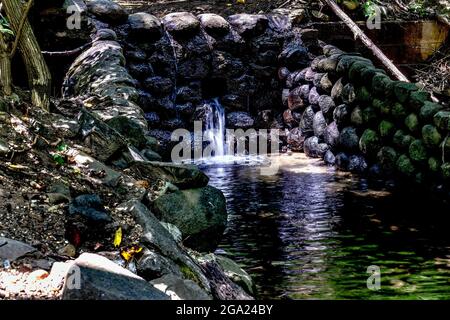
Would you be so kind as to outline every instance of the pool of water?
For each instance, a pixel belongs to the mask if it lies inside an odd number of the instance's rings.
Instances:
[[[272,159],[280,165],[278,172],[270,176],[261,175],[260,168],[257,164],[245,163],[206,164],[201,167],[210,177],[210,184],[222,190],[226,197],[229,216],[228,226],[218,252],[234,259],[253,277],[257,288],[257,298],[278,299],[450,299],[450,212],[436,206],[424,197],[393,194],[387,190],[372,188],[365,179],[339,172],[322,164],[320,160],[308,159],[302,154],[282,155]],[[367,285],[370,265],[380,269],[380,290],[370,290]]]

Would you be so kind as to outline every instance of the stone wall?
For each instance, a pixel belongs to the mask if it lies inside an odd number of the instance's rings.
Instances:
[[[450,125],[450,111],[432,101],[429,93],[420,89],[414,84],[392,80],[384,71],[375,67],[371,61],[356,54],[348,54],[333,46],[324,45],[322,54],[313,60],[311,66],[300,71],[288,74],[285,83],[288,103],[300,100],[298,112],[302,112],[299,129],[304,140],[304,152],[311,157],[321,157],[327,163],[343,170],[361,173],[367,173],[374,178],[391,179],[397,177],[428,186],[433,186],[434,190],[441,191],[450,181],[450,141],[449,137]]]

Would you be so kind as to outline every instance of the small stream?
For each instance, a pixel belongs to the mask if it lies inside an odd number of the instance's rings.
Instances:
[[[369,188],[366,180],[345,173],[341,173],[322,164],[320,160],[308,159],[302,154],[278,156],[274,161],[280,161],[280,170],[275,176],[261,176],[258,165],[244,164],[204,164],[202,168],[210,178],[210,184],[222,190],[226,196],[229,215],[229,223],[218,252],[227,255],[239,263],[253,278],[257,287],[257,298],[266,299],[450,299],[450,251],[449,214],[443,209],[435,209],[426,198],[395,195],[385,190]],[[379,266],[381,273],[381,290],[374,291],[367,289],[367,268],[372,265]]]

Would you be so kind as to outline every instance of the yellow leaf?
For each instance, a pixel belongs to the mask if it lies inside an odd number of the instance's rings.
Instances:
[[[120,226],[116,231],[115,234],[114,238],[114,242],[113,243],[115,247],[119,247],[122,241],[122,230]]]
[[[245,0],[237,0],[235,1],[239,4],[245,4]]]
[[[143,249],[143,248],[137,245],[132,245],[131,247],[125,248],[120,251],[122,258],[128,262],[137,254],[141,252]]]

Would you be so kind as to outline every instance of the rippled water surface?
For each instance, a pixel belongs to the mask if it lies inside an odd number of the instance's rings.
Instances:
[[[259,298],[326,299],[450,299],[450,235],[449,212],[437,208],[424,198],[394,195],[384,189],[370,189],[365,180],[335,171],[325,166],[318,160],[306,159],[302,154],[288,156],[284,155],[273,159],[281,165],[277,175],[266,176],[260,175],[260,166],[247,164],[205,164],[202,169],[211,177],[210,184],[222,190],[226,196],[229,215],[229,223],[219,251],[230,256],[252,275],[256,284]],[[367,289],[367,268],[374,265],[381,269],[381,290],[375,291]]]

